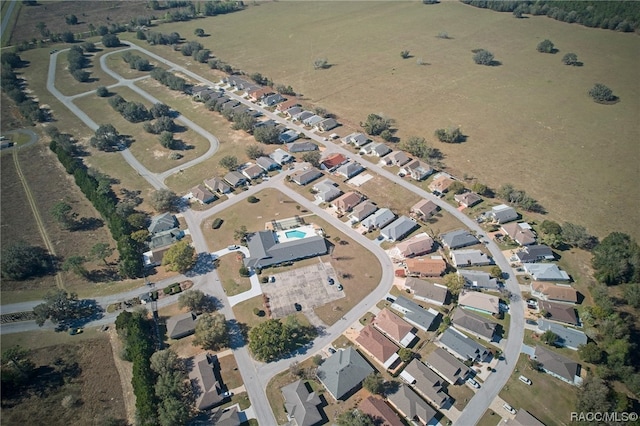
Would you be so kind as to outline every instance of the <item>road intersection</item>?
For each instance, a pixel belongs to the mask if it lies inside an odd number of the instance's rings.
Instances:
[[[252,359],[240,333],[229,301],[225,294],[216,271],[212,268],[184,279],[194,280],[194,286],[217,298],[223,305],[221,311],[232,325],[232,348],[256,417],[265,424],[277,424],[266,397],[266,385],[274,375],[286,369],[294,361],[300,361],[316,353],[329,344],[388,293],[393,283],[393,266],[389,257],[379,246],[303,196],[283,184],[284,177],[300,168],[300,164],[294,170],[284,171],[278,175],[204,211],[185,210],[182,214],[187,224],[197,253],[209,255],[212,251],[204,237],[201,227],[204,220],[266,188],[275,188],[352,238],[376,256],[382,266],[383,276],[377,288],[361,301],[339,321],[326,329],[313,343],[299,352],[279,361],[265,364]],[[510,305],[511,322],[503,356],[483,386],[469,402],[456,423],[460,425],[476,424],[509,378],[515,366],[524,336],[524,311],[520,294],[520,288],[513,274],[509,274],[504,286],[514,295]],[[167,188],[164,182],[168,176],[211,158],[218,149],[218,140],[205,129],[180,114],[176,119],[207,139],[211,144],[205,155],[162,173],[152,173],[141,164],[127,148],[119,152],[127,162],[156,189]],[[477,223],[449,204],[383,168],[359,156],[358,161],[369,170],[422,197],[434,202],[480,236],[484,232]],[[355,156],[352,152],[233,93],[227,91],[226,95],[261,112],[265,116],[294,130],[327,147],[327,152],[341,153],[349,157]],[[74,99],[94,93],[93,91],[73,96],[63,95],[55,86],[57,52],[51,55],[47,84],[47,89],[93,131],[99,126],[73,103]],[[139,79],[126,79],[106,67],[106,57],[118,51],[102,55],[100,62],[102,68],[118,82],[110,87],[125,86],[135,91],[152,103],[160,102],[135,84]],[[205,85],[212,86],[216,84],[168,60],[132,43],[124,42],[131,49],[139,51]],[[489,241],[486,245],[498,266],[504,271],[511,271],[510,265],[494,241]],[[23,331],[36,327],[32,322],[2,325],[2,333]],[[144,290],[138,289],[130,292],[97,299],[100,305],[123,299],[132,294],[138,295]],[[33,304],[3,305],[3,312],[24,310]],[[112,322],[115,316],[111,313],[94,324]],[[166,304],[175,303],[175,299],[165,298]],[[168,285],[168,281],[157,286]],[[175,277],[169,281],[175,282]]]

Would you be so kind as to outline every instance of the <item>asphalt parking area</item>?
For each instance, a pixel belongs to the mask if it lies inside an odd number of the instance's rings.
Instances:
[[[268,296],[273,318],[282,318],[297,312],[296,304],[300,305],[301,313],[311,313],[314,308],[345,297],[344,291],[338,290],[339,283],[336,273],[330,263],[320,263],[272,275],[275,279],[275,282],[262,285],[263,293]],[[331,285],[327,281],[329,277],[333,278],[335,284]]]

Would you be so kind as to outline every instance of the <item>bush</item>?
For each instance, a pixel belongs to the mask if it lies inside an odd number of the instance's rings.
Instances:
[[[223,219],[219,218],[217,218],[213,221],[212,225],[212,229],[216,229],[220,228],[220,227],[223,223]]]
[[[170,286],[163,288],[163,293],[166,295],[168,295],[172,293],[172,287]]]
[[[269,278],[265,276],[262,276],[260,280],[262,284],[264,284],[268,283]]]
[[[600,83],[596,83],[593,88],[589,90],[588,94],[592,97],[594,101],[601,103],[610,102],[615,100],[617,98],[613,94],[612,90],[606,86]]]
[[[490,52],[484,49],[479,49],[481,50],[476,51],[473,57],[473,59],[476,64],[485,65],[492,65],[494,62],[494,55]]]
[[[554,43],[547,39],[546,39],[542,41],[537,45],[537,51],[543,53],[554,53],[555,51]]]
[[[257,197],[253,196],[249,196],[247,200],[249,203],[253,204],[259,202],[259,199]]]
[[[105,97],[109,95],[109,92],[107,88],[103,86],[96,88],[96,95],[99,97]]]
[[[248,277],[250,276],[250,272],[248,268],[247,267],[243,265],[244,266],[240,267],[239,272],[240,276],[244,277]]]

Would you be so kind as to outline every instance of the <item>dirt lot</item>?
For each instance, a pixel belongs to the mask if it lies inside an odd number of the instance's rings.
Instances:
[[[427,7],[419,2],[354,2],[308,3],[272,2],[206,21],[165,24],[162,30],[190,34],[197,25],[212,35],[200,41],[215,52],[217,57],[249,73],[257,71],[279,83],[289,84],[313,103],[321,105],[337,115],[340,122],[355,127],[371,112],[382,113],[396,120],[399,138],[422,135],[445,153],[444,163],[457,175],[469,174],[495,188],[508,181],[530,193],[545,206],[554,220],[579,222],[600,236],[617,229],[638,236],[636,209],[623,209],[615,218],[607,213],[612,206],[623,206],[627,185],[612,186],[612,182],[637,182],[639,153],[634,142],[640,138],[636,124],[640,101],[640,87],[636,80],[638,36],[568,24],[541,17],[516,20],[509,14],[477,9],[454,1]],[[618,104],[606,106],[593,103],[585,93],[597,82],[603,82],[622,98]],[[469,138],[466,143],[449,145],[434,142],[434,129],[458,125]],[[493,52],[502,65],[491,68],[473,64],[471,49],[485,48]],[[536,53],[535,46],[544,37],[552,40],[560,51],[556,56]],[[559,60],[566,52],[576,52],[584,67],[566,67]],[[327,58],[332,68],[314,71],[312,64],[315,58]],[[399,53],[406,48],[414,57],[403,61]],[[286,39],[288,48],[275,51],[268,47],[280,45]],[[447,31],[450,40],[437,39],[437,33]],[[417,66],[416,60],[422,59],[430,65]],[[264,31],[263,22],[270,22],[270,31]]]
[[[34,419],[42,418],[46,412],[46,424],[63,426],[75,424],[82,425],[103,425],[108,418],[125,419],[125,410],[119,376],[115,366],[108,338],[104,333],[95,339],[78,341],[74,343],[56,345],[32,350],[29,355],[39,369],[38,378],[31,381],[32,389],[19,399],[8,399],[9,395],[3,394],[2,409],[2,424],[34,424]],[[70,395],[79,402],[68,408],[62,407],[62,399]]]

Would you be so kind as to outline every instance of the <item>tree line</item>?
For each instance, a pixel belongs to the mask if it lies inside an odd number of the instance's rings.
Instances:
[[[5,52],[0,55],[1,70],[0,79],[0,85],[3,92],[15,102],[23,118],[31,124],[35,122],[44,122],[48,120],[48,115],[46,111],[40,107],[39,103],[25,92],[26,86],[16,73],[14,69],[22,67],[24,63],[18,54],[14,52]]]
[[[150,74],[152,78],[153,78],[162,84],[168,87],[172,90],[180,91],[185,92],[189,86],[184,79],[173,74],[160,67],[157,67],[152,70]]]

